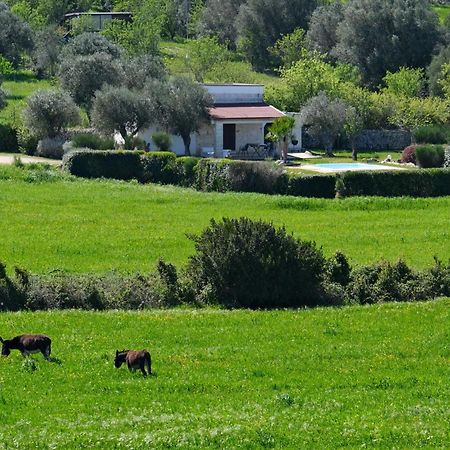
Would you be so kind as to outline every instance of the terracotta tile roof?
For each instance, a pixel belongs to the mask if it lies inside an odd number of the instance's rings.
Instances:
[[[262,103],[244,104],[215,104],[209,111],[210,116],[214,119],[224,120],[235,119],[273,119],[284,116],[284,114],[273,106]]]

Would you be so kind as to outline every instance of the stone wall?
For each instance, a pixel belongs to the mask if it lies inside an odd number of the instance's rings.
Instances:
[[[411,133],[407,131],[397,129],[395,130],[364,130],[356,137],[356,148],[360,151],[398,150],[402,150],[407,146],[411,144]],[[308,149],[321,148],[322,146],[319,141],[308,134],[304,127],[302,137],[302,144],[304,149]],[[335,148],[344,149],[350,149],[351,147],[349,141],[344,137],[340,137],[335,144]]]

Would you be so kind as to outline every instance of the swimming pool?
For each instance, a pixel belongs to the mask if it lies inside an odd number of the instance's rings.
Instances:
[[[300,165],[301,168],[321,172],[326,172],[333,173],[331,172],[354,171],[360,171],[379,170],[383,171],[390,170],[402,170],[402,168],[394,167],[390,166],[373,164],[361,163],[321,163],[317,164]]]

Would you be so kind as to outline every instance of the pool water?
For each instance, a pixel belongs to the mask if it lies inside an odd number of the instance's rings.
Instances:
[[[350,171],[373,170],[394,170],[398,169],[393,167],[382,165],[371,164],[363,163],[321,163],[319,164],[313,164],[317,171],[318,170],[326,172]]]

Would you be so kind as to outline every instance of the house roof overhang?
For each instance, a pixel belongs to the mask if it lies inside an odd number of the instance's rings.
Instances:
[[[215,104],[209,109],[209,113],[212,119],[217,120],[243,120],[247,119],[252,120],[258,119],[263,120],[273,120],[286,115],[273,106],[262,103],[245,104],[239,103],[234,104]]]

